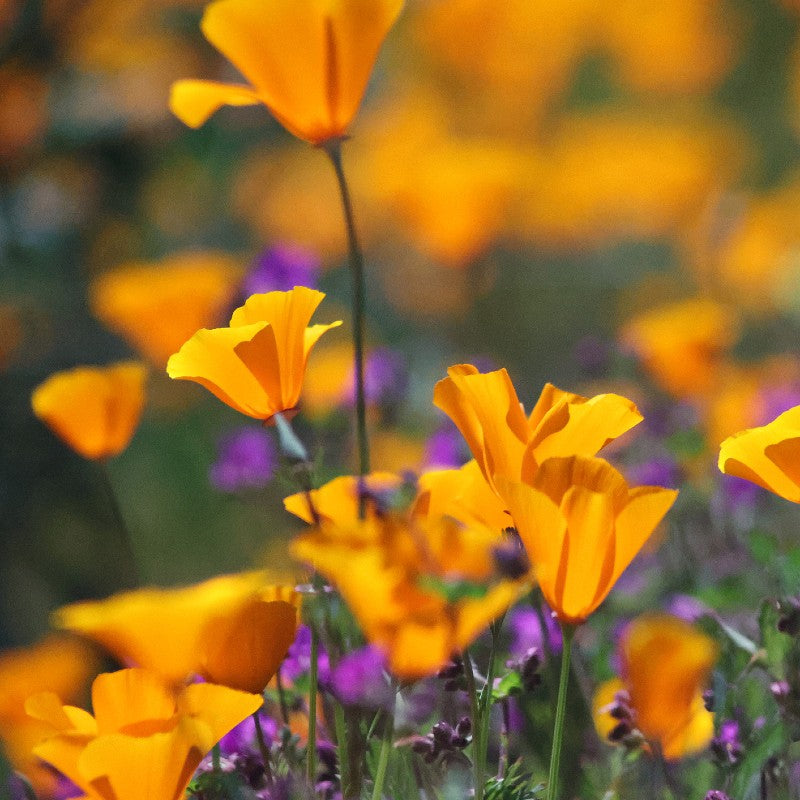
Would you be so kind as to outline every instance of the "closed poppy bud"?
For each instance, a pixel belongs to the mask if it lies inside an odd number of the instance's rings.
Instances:
[[[172,86],[170,108],[187,125],[198,128],[222,105],[244,106],[263,103],[293,135],[316,145],[344,135],[357,112],[381,44],[402,8],[402,0],[217,0],[206,9],[201,25],[205,37],[230,60],[251,84],[228,85],[204,80],[181,80]]]
[[[54,374],[34,390],[31,400],[34,413],[58,436],[76,452],[88,459],[103,459],[117,455],[126,448],[138,424],[145,401],[146,368],[138,362],[124,362],[105,367],[81,367]]]
[[[171,378],[195,381],[209,390],[223,402],[240,412],[254,418],[269,421],[276,413],[294,411],[299,401],[308,357],[315,344],[325,332],[340,325],[340,321],[324,325],[308,325],[311,317],[325,294],[302,286],[287,292],[273,292],[251,296],[242,307],[235,309],[228,328],[200,329],[168,361],[167,372]]]

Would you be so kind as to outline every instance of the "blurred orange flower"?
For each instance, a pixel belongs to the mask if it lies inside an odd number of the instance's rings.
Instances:
[[[292,134],[313,144],[344,136],[357,112],[381,44],[402,9],[403,0],[222,0],[217,0],[206,8],[201,25],[205,37],[230,60],[252,84],[231,85],[199,80],[182,80],[173,85],[170,100],[171,110],[190,127],[199,127],[222,105],[242,106],[263,103]]]
[[[503,579],[494,570],[493,549],[504,542],[501,532],[478,526],[465,527],[451,519],[416,519],[404,514],[388,513],[341,526],[325,523],[296,538],[290,547],[293,556],[313,566],[339,589],[369,641],[387,652],[391,671],[400,679],[413,680],[433,673],[469,643],[512,604],[526,587],[526,582]]]
[[[540,462],[553,456],[579,455],[594,455],[604,446],[639,423],[643,418],[630,400],[615,394],[604,394],[589,398],[563,391],[550,384],[546,385],[530,415],[526,417],[506,369],[482,374],[472,365],[455,365],[448,370],[448,377],[438,382],[434,391],[434,404],[453,420],[466,440],[486,480],[496,490],[495,477],[501,476],[514,481],[532,479]]]
[[[251,417],[267,421],[276,413],[292,411],[297,407],[302,387],[308,355],[321,336],[327,331],[340,325],[342,321],[308,326],[311,317],[325,294],[302,286],[287,292],[273,292],[251,296],[244,305],[233,312],[229,328],[200,329],[168,361],[167,372],[171,378],[195,381],[205,387],[222,401],[236,410]]]
[[[242,275],[240,267],[229,256],[211,252],[187,252],[173,255],[156,263],[132,263],[123,265],[96,278],[90,286],[90,305],[96,317],[128,341],[130,345],[161,369],[169,357],[198,329],[216,324],[231,303]]]
[[[677,397],[699,397],[714,389],[724,353],[737,341],[739,329],[738,318],[732,309],[705,298],[697,298],[683,301],[651,310],[629,321],[620,332],[621,344],[635,353],[660,387]]]
[[[35,755],[67,776],[93,800],[139,800],[143,795],[161,800],[181,800],[194,772],[207,752],[230,730],[262,706],[262,695],[246,693],[208,683],[188,685],[176,694],[162,683],[158,675],[143,669],[127,669],[97,676],[92,687],[93,716],[79,708],[62,705],[56,693],[40,693],[29,698],[25,706],[31,717],[47,725],[51,735],[34,748]]]
[[[196,674],[218,683],[247,691],[261,692],[273,676],[294,638],[299,621],[300,596],[291,587],[267,585],[264,573],[252,572],[218,577],[190,587],[174,589],[147,588],[115,595],[105,600],[82,602],[64,607],[54,614],[53,624],[99,642],[123,664],[140,666],[159,673],[165,681],[177,684]]]
[[[117,455],[126,448],[138,424],[145,402],[146,366],[137,362],[123,362],[107,367],[80,367],[54,374],[34,390],[31,400],[34,413],[60,438],[78,453],[88,459],[103,459]]]
[[[720,449],[718,465],[722,472],[748,480],[792,502],[800,503],[800,405],[785,412],[765,426],[745,430],[737,433],[723,441]]]
[[[713,640],[680,619],[665,615],[645,615],[633,621],[626,630],[619,646],[622,679],[613,679],[600,686],[593,700],[593,716],[598,732],[604,739],[620,722],[609,714],[621,694],[632,712],[630,721],[648,741],[657,743],[666,759],[677,759],[701,750],[710,742],[714,729],[713,714],[704,708],[702,693],[716,659],[717,649]]]
[[[601,458],[573,456],[566,458],[550,458],[540,465],[531,484],[515,482],[498,475],[496,481],[529,557],[542,593],[562,624],[580,624],[602,603],[618,579],[656,528],[676,498],[676,491],[654,486],[629,488],[622,475]]]
[[[28,716],[25,711],[25,701],[32,694],[44,691],[53,692],[71,702],[78,702],[98,666],[97,659],[89,646],[77,639],[61,635],[51,635],[31,647],[10,650],[0,653],[0,738],[3,748],[13,767],[28,778],[39,796],[51,797],[56,789],[57,779],[53,772],[42,765],[30,750],[48,733],[46,726]]]

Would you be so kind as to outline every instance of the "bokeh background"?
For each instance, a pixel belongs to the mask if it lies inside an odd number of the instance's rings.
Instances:
[[[745,593],[740,562],[719,561],[700,535],[751,523],[754,510],[713,470],[714,453],[721,438],[800,401],[800,3],[783,0],[550,0],[409,0],[400,23],[390,34],[344,156],[368,263],[368,337],[374,354],[371,419],[375,467],[412,470],[465,457],[442,416],[430,404],[434,384],[454,362],[507,367],[528,408],[546,380],[575,391],[617,390],[639,401],[651,426],[616,456],[637,479],[685,487],[670,543],[656,570],[637,572],[636,603],[680,589],[722,606]],[[184,77],[235,79],[235,71],[198,32],[203,3],[195,0],[1,0],[0,5],[0,646],[28,644],[45,630],[50,611],[68,600],[102,596],[135,583],[174,584],[258,563],[291,575],[284,548],[295,527],[279,502],[286,492],[268,432],[236,446],[231,439],[247,422],[195,385],[170,382],[163,369],[176,329],[194,319],[197,327],[218,325],[250,288],[281,288],[301,273],[329,294],[316,319],[346,319],[313,356],[299,429],[317,455],[319,478],[354,468],[350,435],[349,288],[342,221],[333,174],[322,154],[288,136],[263,108],[224,109],[200,130],[190,131],[168,113],[170,83]],[[30,391],[56,369],[142,357],[151,365],[146,414],[128,450],[105,467],[73,455],[30,411]],[[777,580],[790,583],[800,566],[781,536],[769,531],[756,540],[755,562],[788,553]],[[132,536],[137,568],[125,557],[109,484]],[[698,568],[687,576],[687,555]]]

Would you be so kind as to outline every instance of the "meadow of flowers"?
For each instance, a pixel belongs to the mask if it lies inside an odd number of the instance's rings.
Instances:
[[[800,4],[791,0],[553,0],[45,0],[10,0],[0,16],[0,800],[408,800],[800,800],[800,65]]]

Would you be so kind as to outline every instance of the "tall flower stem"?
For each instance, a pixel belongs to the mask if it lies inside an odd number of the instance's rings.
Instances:
[[[255,725],[255,730],[257,742],[264,766],[266,782],[270,785],[273,783],[273,776],[271,766],[271,761],[270,752],[266,742],[261,722],[259,710],[252,714]]]
[[[334,167],[342,203],[348,242],[349,258],[352,280],[352,305],[354,356],[356,385],[356,411],[359,475],[363,477],[370,472],[370,458],[366,419],[366,408],[364,374],[364,315],[366,296],[363,253],[358,238],[350,193],[343,168],[341,150],[342,138],[328,140],[322,147]],[[363,518],[363,500],[359,502],[360,513]]]
[[[570,671],[570,665],[572,645],[575,630],[572,626],[562,625],[562,633],[563,645],[560,677],[551,756],[547,789],[547,800],[558,800],[558,787],[560,760],[563,741],[567,693]]]
[[[470,654],[466,648],[463,653],[464,672],[467,685],[467,691],[471,708],[473,735],[472,747],[474,776],[474,800],[483,800],[483,796],[485,784],[485,752],[481,742],[482,723],[481,706],[476,683]]]
[[[394,728],[394,711],[388,713],[384,729],[374,781],[372,800],[381,800],[389,758],[393,742]]]
[[[316,737],[317,703],[318,661],[319,639],[315,627],[311,625],[311,640],[309,686],[309,699],[306,774],[311,787],[315,786],[316,774]]]
[[[127,524],[111,479],[107,462],[103,460],[98,463],[99,469],[100,484],[108,506],[111,512],[118,531],[124,566],[126,572],[125,579],[132,587],[139,585],[140,581],[137,557],[133,546],[131,533]]]

